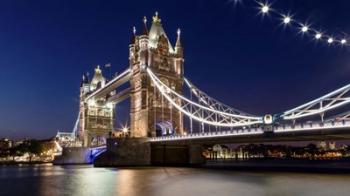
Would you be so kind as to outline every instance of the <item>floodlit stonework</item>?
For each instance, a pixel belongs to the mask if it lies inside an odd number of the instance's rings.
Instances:
[[[162,26],[161,21],[157,13],[153,18],[151,27],[149,32],[147,26],[147,20],[144,18],[144,26],[141,34],[136,35],[135,30],[129,49],[129,59],[130,67],[132,71],[131,83],[131,114],[130,118],[131,126],[131,137],[147,137],[156,135],[156,124],[166,121],[171,122],[175,131],[180,134],[183,132],[183,118],[181,113],[172,107],[170,103],[166,101],[154,87],[144,68],[147,66],[166,84],[172,88],[177,92],[182,94],[183,80],[183,66],[184,60],[183,55],[183,51],[180,40],[180,31],[178,31],[178,36],[175,49],[171,44]]]
[[[81,85],[80,92],[80,118],[79,131],[78,135],[80,140],[83,141],[84,146],[90,146],[92,142],[98,142],[99,139],[107,136],[109,132],[113,130],[114,114],[114,107],[107,103],[106,97],[102,97],[96,100],[90,100],[86,103],[85,98],[92,92],[104,86],[106,81],[101,70],[98,66],[90,83],[84,74]],[[95,139],[95,141],[92,140]]]
[[[131,137],[140,138],[145,137],[156,136],[160,130],[165,131],[160,127],[168,126],[166,130],[173,133],[183,134],[183,116],[180,111],[174,108],[160,93],[152,83],[146,71],[146,66],[161,79],[160,80],[181,95],[183,88],[183,65],[184,61],[183,54],[183,50],[180,39],[180,30],[177,31],[177,38],[175,46],[173,47],[162,26],[161,20],[156,12],[152,21],[151,28],[148,30],[146,17],[144,20],[143,29],[141,33],[137,34],[134,28],[131,42],[129,46],[129,59],[130,73],[126,74],[124,82],[130,82],[130,90],[127,92],[130,97],[130,131]],[[95,139],[107,137],[108,133],[114,130],[114,126],[115,110],[114,103],[108,100],[113,94],[120,92],[115,89],[120,85],[116,82],[115,88],[112,88],[103,75],[101,70],[98,66],[90,82],[88,76],[84,75],[82,81],[80,91],[80,111],[78,131],[78,136],[80,141],[84,141],[84,146],[90,146]],[[105,92],[98,95],[94,94],[101,89]],[[174,100],[179,103],[181,100]]]

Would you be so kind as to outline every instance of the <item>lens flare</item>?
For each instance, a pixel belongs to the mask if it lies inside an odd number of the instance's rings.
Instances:
[[[287,24],[291,22],[291,18],[289,16],[285,16],[283,20],[284,24]]]
[[[334,42],[332,41],[334,41],[332,37],[331,37],[326,41],[330,44]]]
[[[321,39],[322,35],[321,33],[317,33],[315,36],[316,39]]]
[[[306,32],[309,30],[309,27],[304,25],[301,29],[301,31],[305,33]]]
[[[263,5],[261,8],[262,13],[268,13],[270,9],[268,5]]]

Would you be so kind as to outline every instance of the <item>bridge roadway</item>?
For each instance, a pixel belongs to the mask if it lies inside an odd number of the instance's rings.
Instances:
[[[105,84],[106,85],[102,87],[95,91],[87,97],[86,97],[85,101],[87,101],[92,98],[97,99],[103,97],[104,97],[109,93],[114,90],[118,87],[124,84],[130,80],[131,75],[131,71],[130,69],[126,69],[126,70],[117,76],[115,77],[110,81]]]
[[[217,144],[240,143],[276,142],[296,141],[329,140],[346,140],[350,139],[350,120],[346,121],[332,122],[321,123],[317,122],[313,123],[295,124],[294,126],[290,125],[281,125],[272,127],[239,129],[233,130],[213,132],[197,133],[185,135],[155,137],[148,140],[153,144],[173,145],[196,144]]]
[[[130,91],[131,87],[127,88],[107,98],[107,102],[110,103],[117,104],[121,102],[130,97]]]

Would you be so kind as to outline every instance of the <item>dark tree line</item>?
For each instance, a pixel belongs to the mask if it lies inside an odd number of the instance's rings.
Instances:
[[[260,155],[263,157],[269,157],[269,151],[272,152],[280,152],[284,154],[285,154],[285,158],[291,158],[293,154],[299,155],[303,155],[304,153],[308,153],[313,158],[317,155],[323,154],[327,152],[328,151],[336,151],[340,152],[344,155],[345,155],[350,152],[350,146],[347,146],[347,148],[334,150],[325,150],[318,148],[315,144],[311,143],[303,147],[296,147],[285,145],[278,145],[258,144],[251,144],[239,146],[238,149],[240,148],[244,151],[248,153],[248,155]]]
[[[13,147],[6,149],[0,151],[0,156],[3,157],[7,157],[11,156],[13,159],[14,162],[16,156],[22,156],[26,153],[30,154],[29,155],[29,161],[32,161],[33,156],[40,156],[44,149],[42,143],[36,140],[27,140],[22,143]]]

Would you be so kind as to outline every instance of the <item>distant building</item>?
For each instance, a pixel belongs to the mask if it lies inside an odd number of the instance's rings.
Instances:
[[[0,140],[0,150],[2,150],[10,148],[13,146],[13,141],[9,139],[5,138],[1,139]]]
[[[325,141],[321,141],[320,143],[319,141],[318,148],[319,148],[323,150],[327,150],[327,143]]]
[[[336,142],[329,142],[329,149],[332,150],[336,150]]]

